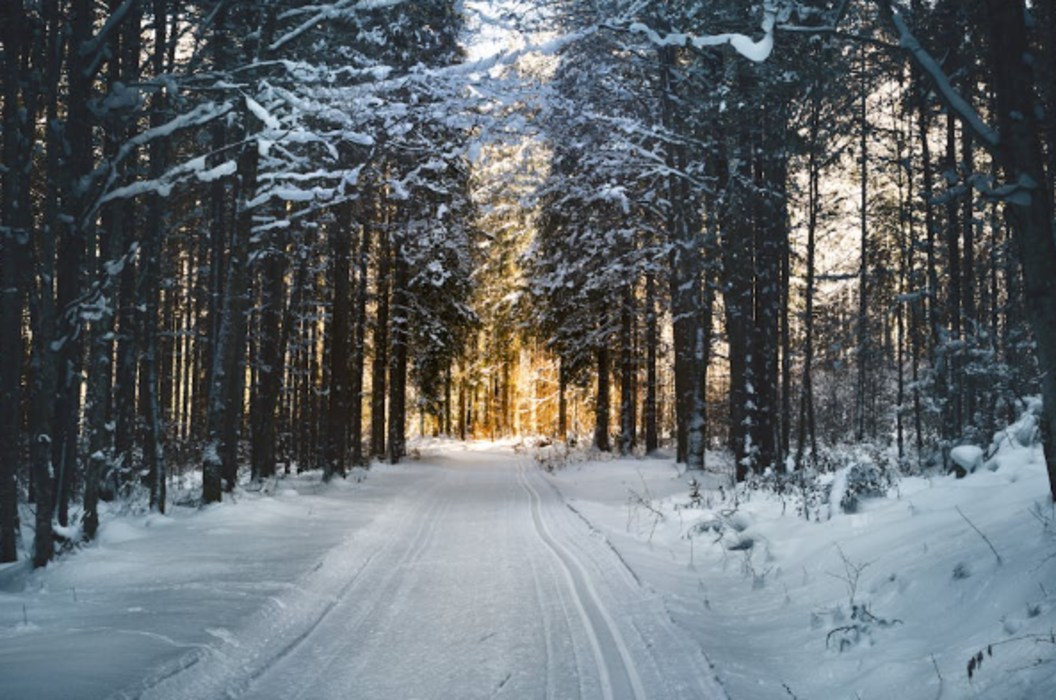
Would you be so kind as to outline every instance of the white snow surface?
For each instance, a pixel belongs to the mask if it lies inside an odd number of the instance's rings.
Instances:
[[[106,513],[98,541],[35,573],[21,563],[0,570],[0,698],[282,698],[864,698],[1046,698],[1056,696],[1056,644],[1048,640],[1056,621],[1056,533],[1040,451],[1006,440],[991,466],[966,477],[903,478],[886,497],[863,501],[858,512],[816,522],[795,515],[794,498],[756,493],[734,500],[718,474],[698,474],[703,502],[690,504],[688,480],[668,458],[582,461],[547,472],[529,453],[504,443],[420,443],[421,459],[395,466],[377,465],[359,479],[321,484],[317,473],[285,478],[261,492],[239,491],[233,501],[200,510],[176,507],[168,516]],[[857,641],[839,652],[829,633],[854,624],[846,559],[861,571],[852,597],[878,619],[860,627]],[[985,658],[969,682],[966,664],[980,650]],[[972,525],[990,539],[1001,562]]]
[[[362,483],[319,484],[318,476],[283,479],[271,496],[243,493],[237,502],[198,510],[176,508],[172,515],[108,518],[96,543],[36,573],[18,566],[0,574],[0,698],[313,698],[726,698],[699,646],[671,621],[659,596],[642,590],[615,553],[568,508],[536,463],[504,446],[447,446],[403,466],[376,466]]]
[[[731,699],[839,698],[922,700],[966,698],[1037,699],[1056,697],[1056,524],[1041,448],[1024,448],[1006,440],[990,466],[960,480],[954,476],[902,478],[885,497],[865,500],[853,515],[823,507],[820,523],[795,514],[796,496],[752,493],[736,502],[728,489],[718,490],[725,477],[696,474],[704,502],[690,505],[689,475],[679,473],[670,460],[620,460],[582,463],[557,470],[553,480],[571,506],[607,540],[641,581],[643,589],[663,599],[675,622],[705,650]],[[854,626],[847,564],[861,568],[853,600],[876,618],[861,626],[840,652],[841,628]],[[984,659],[969,681],[967,664],[980,651]],[[1001,563],[973,526],[990,540],[1001,558]]]

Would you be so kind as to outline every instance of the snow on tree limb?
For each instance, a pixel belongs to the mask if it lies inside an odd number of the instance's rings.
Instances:
[[[912,33],[901,14],[892,4],[890,0],[875,0],[883,16],[892,24],[898,35],[900,46],[911,54],[918,66],[927,75],[937,92],[949,108],[955,112],[972,132],[989,150],[995,151],[999,144],[999,136],[995,130],[985,123],[977,111],[954,89],[948,77],[939,65]]]
[[[232,103],[226,102],[218,105],[212,101],[197,106],[189,112],[175,117],[164,124],[151,128],[124,142],[108,165],[109,170],[106,183],[103,188],[104,193],[90,210],[89,216],[93,216],[103,204],[113,200],[129,198],[152,192],[164,197],[170,193],[175,180],[190,173],[204,171],[204,159],[196,158],[171,170],[158,179],[137,182],[108,191],[116,180],[119,164],[141,147],[156,139],[167,138],[177,131],[206,124],[229,113],[233,107]],[[221,175],[213,173],[217,178]]]
[[[778,15],[778,5],[773,2],[765,2],[764,7],[764,17],[761,27],[764,33],[763,37],[757,41],[746,35],[737,33],[726,33],[714,35],[699,36],[678,32],[667,33],[663,35],[641,22],[635,22],[624,28],[612,25],[610,29],[623,29],[631,33],[644,35],[651,43],[659,47],[671,46],[690,47],[698,49],[721,46],[728,44],[744,57],[754,62],[765,62],[772,52],[774,44],[773,35]]]
[[[311,17],[276,40],[268,47],[270,51],[274,51],[323,22],[327,20],[364,11],[383,9],[403,4],[406,0],[350,0],[339,0],[338,2],[309,8],[299,8],[295,13],[300,14],[311,12]],[[292,16],[293,12],[284,14],[283,19]]]
[[[247,108],[253,113],[256,118],[262,122],[267,129],[274,130],[279,130],[281,127],[279,120],[269,113],[268,110],[255,100],[247,95],[245,98]]]

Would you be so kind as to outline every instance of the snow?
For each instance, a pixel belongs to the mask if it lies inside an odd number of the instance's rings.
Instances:
[[[854,514],[811,508],[811,521],[797,514],[797,495],[730,490],[725,473],[685,475],[667,458],[590,460],[589,453],[523,450],[520,445],[426,441],[412,446],[422,459],[395,466],[378,465],[326,486],[316,472],[243,487],[224,503],[201,509],[176,504],[166,516],[105,509],[97,541],[37,572],[22,563],[0,568],[0,698],[345,698],[353,687],[357,698],[585,698],[1050,697],[1056,689],[1056,646],[1048,642],[1056,610],[1056,515],[1046,501],[1045,465],[1037,448],[1021,446],[1008,430],[989,468],[965,477],[902,478],[881,498],[866,500]],[[986,657],[969,683],[966,663],[981,649]],[[699,501],[690,502],[690,478],[701,484]],[[177,503],[190,494],[173,487]]]
[[[265,127],[271,130],[279,130],[281,127],[279,120],[275,117],[262,105],[247,95],[245,99],[248,109],[263,123]]]
[[[892,7],[889,11],[890,20],[899,36],[899,45],[914,56],[920,66],[931,80],[933,85],[949,107],[970,127],[976,137],[993,150],[1000,144],[999,135],[985,123],[977,111],[953,87],[949,78],[938,63],[923,47],[913,34],[899,10]]]
[[[983,450],[977,446],[973,445],[962,445],[953,448],[950,453],[950,457],[953,461],[967,472],[974,472],[983,465]]]
[[[620,555],[648,589],[663,598],[675,619],[707,653],[732,698],[937,698],[1036,698],[1056,696],[1056,646],[1049,635],[1056,621],[1056,513],[1046,497],[1048,485],[1040,450],[1006,443],[999,452],[997,471],[979,470],[967,477],[904,478],[885,497],[865,501],[853,515],[823,509],[820,523],[796,515],[796,497],[756,492],[733,499],[725,476],[700,475],[702,504],[689,504],[689,478],[667,460],[619,460],[578,464],[556,471],[553,480],[568,501]],[[861,566],[853,601],[884,624],[862,615],[855,621],[848,571]],[[986,658],[969,681],[967,663],[981,650]],[[1001,558],[1000,563],[973,525],[992,541]]]
[[[197,170],[195,174],[198,180],[202,182],[211,182],[234,174],[237,169],[237,163],[233,161],[228,161],[208,170]]]
[[[628,32],[644,35],[655,46],[691,46],[697,49],[720,46],[728,44],[742,56],[753,62],[765,62],[772,52],[774,45],[773,34],[777,17],[777,8],[770,2],[764,4],[765,15],[761,27],[764,33],[763,37],[757,41],[743,34],[729,33],[701,36],[694,36],[684,33],[674,32],[661,35],[644,23],[636,22],[628,26]]]

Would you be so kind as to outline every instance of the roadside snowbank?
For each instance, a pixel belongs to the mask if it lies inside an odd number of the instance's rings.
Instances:
[[[908,478],[897,481],[883,498],[861,500],[856,513],[841,512],[808,521],[797,514],[798,495],[753,492],[734,495],[715,474],[701,477],[700,499],[692,503],[690,477],[679,473],[670,460],[620,460],[571,464],[550,477],[574,508],[611,543],[646,587],[664,596],[670,613],[706,649],[731,697],[758,700],[769,698],[1056,698],[1056,514],[1047,499],[1048,485],[1041,450],[1018,445],[1015,426],[1003,436],[1000,451],[968,477]]]
[[[237,491],[226,503],[202,509],[174,506],[168,515],[105,513],[97,541],[37,571],[30,571],[23,562],[0,570],[0,698],[107,698],[122,690],[134,698],[145,682],[239,643],[232,631],[241,627],[250,616],[289,604],[315,570],[329,566],[326,555],[346,538],[385,512],[401,489],[421,480],[420,469],[382,466],[375,468],[383,477],[359,483],[353,479],[322,484],[317,473],[288,477],[262,492]],[[304,608],[325,605],[326,591],[319,590],[319,601],[305,601]],[[355,490],[355,508],[349,508],[349,492]]]

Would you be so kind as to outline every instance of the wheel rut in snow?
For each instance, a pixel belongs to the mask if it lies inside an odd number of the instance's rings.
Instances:
[[[612,616],[600,599],[584,566],[571,551],[553,536],[542,512],[542,495],[532,484],[524,466],[517,464],[517,480],[528,496],[535,533],[560,566],[591,645],[600,680],[603,697],[607,700],[622,700],[630,698],[643,700],[647,697],[642,681],[626,644]]]

